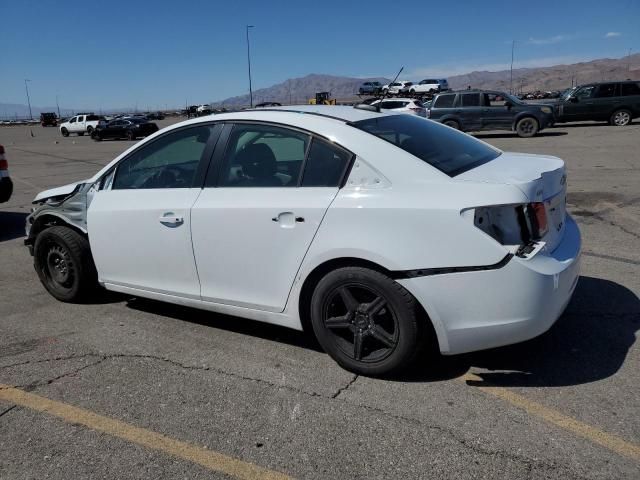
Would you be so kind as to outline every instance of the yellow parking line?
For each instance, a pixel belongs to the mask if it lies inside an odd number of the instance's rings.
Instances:
[[[549,423],[569,431],[592,442],[619,454],[630,458],[636,461],[640,461],[640,446],[626,441],[615,435],[608,433],[563,414],[558,411],[538,403],[502,387],[474,386],[473,387],[518,407],[530,414],[541,418]],[[459,379],[466,381],[483,381],[480,377],[472,373],[467,373]]]
[[[290,479],[287,475],[260,467],[253,464],[236,459],[229,456],[176,440],[152,431],[130,425],[124,422],[100,415],[87,410],[52,400],[15,388],[0,384],[0,399],[25,407],[59,417],[65,421],[84,425],[94,430],[108,434],[145,447],[163,452],[200,465],[208,469],[226,474],[241,479],[260,479],[277,480]]]

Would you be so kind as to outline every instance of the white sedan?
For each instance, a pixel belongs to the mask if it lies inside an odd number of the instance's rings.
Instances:
[[[374,106],[349,107],[308,106],[243,111],[190,120],[162,130],[131,147],[88,180],[39,193],[27,222],[27,239],[40,280],[55,299],[78,302],[97,292],[98,287],[312,332],[329,355],[348,370],[367,375],[387,374],[407,367],[421,347],[434,340],[443,354],[455,354],[520,342],[542,334],[557,320],[570,300],[579,276],[580,235],[577,225],[565,211],[566,179],[564,161],[554,157],[503,152],[465,134],[417,116],[377,113]]]
[[[391,99],[384,99],[371,102],[370,105],[379,106],[381,110],[392,113],[402,113],[411,114],[423,117],[426,117],[426,109],[423,105],[420,100],[409,98],[393,98]]]

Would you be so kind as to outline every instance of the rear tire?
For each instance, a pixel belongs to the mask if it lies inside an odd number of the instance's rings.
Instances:
[[[87,134],[91,135],[93,131],[94,130],[92,126],[88,126],[87,129]]]
[[[460,125],[457,121],[453,120],[448,120],[444,122],[443,121],[444,125],[448,126],[457,130],[460,130]]]
[[[132,141],[136,139],[135,135],[132,131],[128,131],[126,137],[128,140]]]
[[[610,125],[617,126],[626,126],[632,123],[632,116],[630,111],[625,109],[621,109],[615,111],[611,116],[609,121]]]
[[[34,266],[39,277],[46,290],[58,300],[65,302],[79,303],[88,299],[98,289],[97,273],[92,257],[88,240],[78,232],[68,227],[60,226],[56,226],[45,229],[36,238],[34,249]]]
[[[407,290],[389,277],[377,271],[361,267],[345,267],[332,271],[320,280],[313,293],[311,301],[311,322],[318,341],[325,351],[342,367],[357,374],[376,376],[394,373],[408,367],[420,351],[422,333],[425,329],[420,327],[417,301]]]
[[[539,127],[538,121],[532,117],[525,117],[516,122],[516,132],[519,137],[524,138],[529,138],[534,136],[538,133]]]
[[[67,129],[63,127],[61,130],[61,133],[63,137],[68,137],[69,135],[69,133]]]

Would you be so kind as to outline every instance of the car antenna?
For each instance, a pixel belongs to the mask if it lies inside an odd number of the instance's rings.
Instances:
[[[376,105],[372,105],[362,104],[355,105],[355,109],[356,108],[368,110],[374,110],[379,113],[381,110],[381,106],[380,106],[382,102],[386,97],[389,91],[387,88],[387,92],[381,97]],[[391,83],[389,85],[396,82],[397,79],[403,70],[405,66],[402,66]]]

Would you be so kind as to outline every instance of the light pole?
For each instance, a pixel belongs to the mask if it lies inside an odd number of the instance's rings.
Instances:
[[[24,79],[26,92],[28,102],[28,106],[30,115],[30,120],[32,120],[33,119],[31,107],[30,103],[30,99],[28,87],[28,83],[26,83],[31,81],[28,79]]]
[[[514,93],[513,92],[513,68],[514,54],[515,40],[512,40],[511,62],[510,71],[510,94]]]
[[[250,107],[253,108],[252,82],[251,75],[251,67],[250,52],[249,29],[255,27],[252,25],[247,25],[246,28],[247,53],[248,67],[249,84],[250,94]]]
[[[58,118],[61,118],[59,104],[58,99],[58,95],[56,95],[56,104],[58,116]]]

